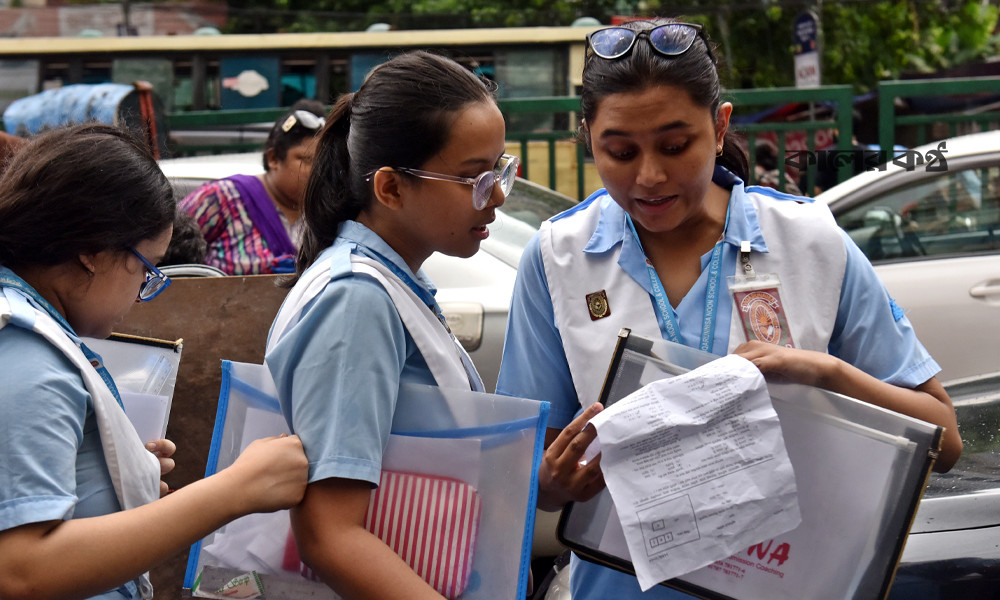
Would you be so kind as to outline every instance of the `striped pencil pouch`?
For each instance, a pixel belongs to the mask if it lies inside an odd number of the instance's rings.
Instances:
[[[461,481],[450,478],[394,471],[382,471],[379,486],[372,495],[365,523],[367,529],[382,540],[422,578],[446,598],[455,599],[464,592],[470,580],[481,509],[479,496],[475,488]],[[283,563],[283,569],[300,572],[305,577],[316,579],[310,569],[300,561],[291,530],[286,545]]]

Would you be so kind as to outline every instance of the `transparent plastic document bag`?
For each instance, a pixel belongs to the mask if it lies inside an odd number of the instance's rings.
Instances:
[[[447,598],[525,598],[535,509],[535,491],[549,403],[425,385],[403,384],[397,404],[389,443],[384,453],[381,485],[373,492],[366,525],[432,586]],[[269,600],[338,597],[300,560],[291,531],[288,510],[274,513],[249,515],[226,525],[191,547],[184,585],[196,597],[211,597],[234,578],[256,571]],[[230,465],[252,440],[288,432],[268,370],[261,365],[224,361],[220,396],[206,476]]]
[[[780,425],[797,484],[801,524],[788,533],[765,539],[727,558],[662,583],[702,598],[717,600],[799,600],[803,598],[830,600],[864,600],[886,598],[917,506],[938,451],[943,428],[851,398],[814,387],[788,383],[767,385]],[[651,382],[686,373],[719,357],[663,340],[649,340],[623,329],[599,401],[608,406]],[[634,574],[632,560],[611,495],[605,490],[587,502],[571,504],[562,512],[558,533],[561,541],[583,558]],[[711,531],[699,531],[699,535],[711,535]]]
[[[113,379],[123,402],[126,415],[132,423],[143,442],[154,441],[165,437],[183,346],[182,340],[170,341],[113,333],[108,339],[82,338],[88,348],[100,356]]]

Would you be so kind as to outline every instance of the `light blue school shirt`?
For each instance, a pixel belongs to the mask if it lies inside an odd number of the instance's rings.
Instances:
[[[292,431],[301,438],[309,463],[309,482],[335,477],[362,480],[378,485],[382,453],[388,439],[400,382],[437,384],[384,287],[369,276],[352,273],[349,253],[363,255],[383,263],[405,282],[428,306],[435,307],[435,288],[422,272],[413,273],[402,258],[374,232],[355,221],[344,222],[334,243],[318,256],[312,268],[332,256],[331,281],[303,310],[299,320],[268,353],[265,360],[275,382],[282,410]]]
[[[0,331],[0,482],[0,531],[31,523],[99,516],[117,512],[121,509],[105,461],[91,398],[78,368],[62,352],[38,334],[10,323]],[[23,294],[34,307],[53,316],[67,334],[76,338],[75,333],[53,307],[35,294]],[[121,587],[95,597],[103,600],[140,599],[136,583],[131,581]],[[0,266],[0,273],[10,277],[18,277],[8,269]]]
[[[880,379],[903,387],[914,387],[933,377],[941,369],[918,341],[906,316],[894,303],[866,257],[843,230],[847,258],[837,317],[828,352]],[[511,305],[497,393],[551,402],[549,428],[562,429],[581,410],[555,321],[537,233],[527,246],[520,262]],[[590,253],[606,253],[622,247],[618,264],[651,295],[649,310],[657,310],[642,248],[629,227],[625,211],[613,200],[604,209],[594,232],[584,251]],[[767,246],[754,207],[740,178],[718,166],[712,181],[732,191],[722,254],[722,273],[735,273],[741,240],[750,241],[754,252],[767,252]],[[573,599],[691,598],[687,595],[660,585],[643,594],[635,577],[582,560],[574,555],[571,564],[571,591]],[[702,274],[673,312],[684,345],[698,348],[700,344],[711,251],[701,257]],[[712,352],[723,356],[728,350],[732,305],[731,296],[725,287],[721,290],[731,300],[718,302]],[[785,194],[769,188],[752,186],[749,191],[781,201],[811,202],[812,199]],[[578,206],[552,218],[557,220],[607,196],[606,190],[599,190]],[[594,365],[602,370],[608,365]]]

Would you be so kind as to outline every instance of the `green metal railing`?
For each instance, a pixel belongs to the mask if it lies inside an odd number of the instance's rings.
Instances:
[[[742,124],[737,128],[747,139],[753,176],[753,150],[760,137],[775,135],[777,150],[779,189],[785,185],[786,165],[790,156],[786,137],[793,131],[806,134],[806,194],[813,190],[817,169],[817,133],[823,130],[838,132],[836,150],[851,151],[853,94],[850,86],[825,86],[810,89],[784,88],[728,91],[723,99],[734,103],[734,120],[766,107],[800,103],[807,107],[805,119],[793,122],[758,122]],[[891,148],[903,133],[904,139],[914,145],[975,130],[1000,128],[1000,103],[944,114],[898,115],[897,100],[915,97],[940,97],[962,95],[1000,94],[1000,76],[972,79],[956,78],[881,82],[879,86],[878,131],[881,148]],[[570,185],[563,171],[562,183],[573,188],[564,193],[582,200],[597,180],[592,160],[583,145],[575,142],[580,103],[579,97],[545,97],[500,100],[500,108],[509,121],[517,122],[517,115],[548,114],[562,129],[507,132],[508,140],[520,145],[523,175],[556,190],[561,169],[557,166],[557,155],[574,157],[576,165],[575,180]],[[216,110],[168,114],[168,127],[171,131],[204,129],[274,122],[287,108]],[[172,143],[169,150],[173,156],[257,150],[262,147],[256,139],[228,139],[220,143],[178,145]],[[838,164],[838,181],[852,175],[851,167]],[[528,155],[539,151],[539,142],[547,154],[541,162]],[[548,168],[547,177],[534,172],[546,164]]]
[[[812,88],[785,88],[734,90],[728,93],[727,97],[734,105],[734,116],[741,113],[749,106],[770,106],[791,103],[808,104],[810,115],[816,114],[818,104],[832,111],[833,118],[821,119],[811,116],[808,120],[792,122],[761,122],[742,125],[737,129],[747,137],[749,153],[751,180],[754,172],[754,151],[757,137],[764,132],[775,132],[777,136],[777,149],[779,189],[785,190],[786,180],[786,160],[788,153],[786,143],[786,133],[796,131],[803,131],[807,134],[806,161],[807,166],[805,194],[810,195],[815,184],[818,165],[815,159],[817,150],[816,135],[819,130],[834,129],[837,133],[837,151],[850,150],[853,131],[852,107],[853,93],[851,86],[840,85]],[[838,181],[842,181],[853,174],[849,163],[839,167]]]
[[[542,142],[546,149],[547,181],[534,180],[556,190],[559,171],[557,165],[557,144],[571,143],[576,162],[575,193],[567,194],[581,200],[591,191],[586,187],[586,171],[594,169],[583,144],[575,143],[577,132],[572,129],[542,131],[507,131],[507,139],[519,145],[523,178],[533,178],[531,142]],[[850,105],[851,93],[849,86],[828,86],[814,89],[781,88],[764,90],[737,90],[729,92],[726,99],[733,102],[738,112],[748,112],[747,108],[755,108],[790,102],[823,103],[837,108]],[[850,111],[836,110],[837,119],[815,119],[792,123],[757,123],[741,126],[740,131],[746,134],[751,149],[759,135],[765,132],[776,132],[779,176],[779,188],[785,187],[786,131],[805,131],[808,136],[808,148],[812,153],[816,151],[815,133],[820,130],[834,128],[848,133],[840,138],[850,141]],[[186,112],[169,115],[170,130],[195,129],[216,126],[228,126],[274,122],[286,109],[264,109]],[[538,98],[506,99],[498,101],[502,113],[509,118],[513,115],[540,114],[561,115],[560,121],[571,125],[579,122],[580,97],[542,97]],[[260,142],[229,142],[224,144],[196,145],[173,145],[170,150],[176,155],[256,150],[260,148]],[[809,186],[815,180],[815,165],[810,165]]]
[[[983,131],[994,129],[1000,121],[1000,105],[996,104],[969,110],[944,114],[918,115],[897,115],[896,99],[915,97],[940,97],[973,94],[1000,94],[1000,77],[981,77],[977,78],[950,78],[879,82],[878,108],[879,144],[886,152],[894,146],[898,129],[905,126],[915,126],[917,130],[915,145],[959,134],[959,125],[973,125]],[[946,135],[938,134],[928,138],[928,133],[934,125],[945,124],[949,128]]]
[[[506,138],[520,144],[521,176],[527,179],[531,177],[529,143],[533,141],[546,141],[548,154],[548,188],[557,189],[557,142],[575,141],[576,132],[570,129],[547,131],[507,131]],[[574,116],[580,111],[580,97],[540,97],[538,98],[510,99],[497,101],[502,113],[507,117],[520,114],[555,113],[568,114],[568,123],[572,124],[579,120]],[[585,183],[585,167],[586,159],[584,145],[576,142],[575,149],[577,165],[576,171],[577,199],[581,200],[586,196]]]

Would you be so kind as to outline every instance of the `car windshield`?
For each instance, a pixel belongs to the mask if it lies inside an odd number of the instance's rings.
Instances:
[[[996,185],[1000,178],[1000,166],[949,171],[937,177],[927,178],[874,197],[865,202],[837,216],[837,221],[872,261],[950,254],[988,252],[1000,248],[995,233],[1000,223],[1000,195]]]

